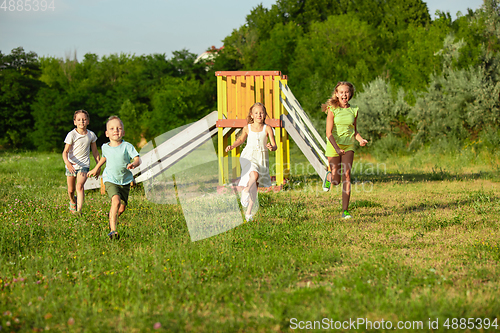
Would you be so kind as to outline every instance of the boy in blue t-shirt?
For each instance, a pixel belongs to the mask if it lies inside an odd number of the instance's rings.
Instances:
[[[97,176],[98,171],[103,164],[106,163],[106,167],[103,174],[103,180],[106,191],[111,200],[111,206],[109,214],[109,223],[110,233],[107,235],[112,239],[119,239],[119,235],[116,231],[119,216],[125,211],[127,205],[130,188],[130,184],[134,179],[130,170],[139,166],[141,161],[138,153],[132,144],[122,140],[125,133],[123,123],[119,117],[115,116],[111,116],[106,123],[106,135],[110,140],[110,142],[102,145],[102,156],[95,168],[88,172],[88,177]],[[133,159],[132,163],[129,162]]]

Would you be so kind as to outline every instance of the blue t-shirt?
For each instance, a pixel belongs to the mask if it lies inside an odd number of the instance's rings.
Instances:
[[[119,185],[125,185],[131,183],[134,179],[131,171],[126,168],[133,158],[139,155],[134,146],[126,141],[122,141],[122,143],[115,147],[109,146],[109,143],[103,144],[102,147],[102,156],[106,158],[106,166],[103,175],[103,182],[110,182]]]

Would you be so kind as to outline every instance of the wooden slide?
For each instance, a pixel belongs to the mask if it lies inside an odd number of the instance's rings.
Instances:
[[[182,131],[147,153],[141,156],[142,163],[139,168],[131,170],[135,178],[136,183],[144,181],[160,174],[172,166],[191,152],[203,144],[208,140],[217,135],[216,121],[218,120],[218,112],[214,111],[203,118],[192,124]],[[89,178],[85,184],[84,190],[100,188],[102,175],[97,179],[93,178]]]
[[[297,145],[313,167],[322,180],[326,177],[328,161],[324,154],[326,148],[326,144],[322,137],[316,130],[309,118],[301,106],[292,93],[288,86],[280,83],[280,89],[285,97],[280,96],[280,100],[288,112],[288,115],[281,115],[282,125]]]
[[[217,122],[218,118],[218,111],[214,111],[191,125],[145,154],[141,156],[142,163],[140,167],[132,170],[136,184],[157,176],[172,166],[194,150],[218,134]],[[326,146],[325,142],[319,134],[287,85],[280,82],[279,87],[281,91],[280,101],[289,113],[281,115],[282,125],[306,157],[322,180],[326,175],[328,162],[324,154]],[[84,187],[85,190],[100,188],[102,176],[97,179],[93,178],[87,180]],[[224,128],[224,135],[229,132],[232,128]]]

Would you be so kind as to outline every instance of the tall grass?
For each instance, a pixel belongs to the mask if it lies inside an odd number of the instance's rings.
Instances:
[[[255,220],[224,233],[198,242],[191,243],[181,207],[174,205],[158,205],[146,201],[141,185],[132,189],[128,209],[119,221],[120,241],[107,240],[109,200],[96,190],[87,192],[83,215],[75,216],[69,212],[63,164],[59,154],[1,152],[0,157],[0,323],[2,331],[127,332],[161,331],[176,332],[289,332],[302,320],[303,331],[313,331],[307,324],[326,318],[332,322],[363,318],[369,321],[414,322],[423,321],[423,331],[429,331],[429,321],[439,320],[440,332],[446,318],[497,318],[500,312],[499,287],[499,246],[500,194],[498,160],[493,156],[490,163],[479,163],[456,156],[439,157],[426,155],[385,159],[385,168],[369,156],[357,154],[351,205],[352,221],[340,220],[340,188],[324,193],[316,176],[294,173],[284,192],[259,195],[260,208]],[[366,326],[358,326],[354,331],[367,331]],[[454,167],[457,161],[464,161],[460,167]]]

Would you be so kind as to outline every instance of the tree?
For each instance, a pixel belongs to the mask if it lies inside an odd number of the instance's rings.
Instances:
[[[336,82],[348,80],[359,86],[372,80],[376,77],[379,71],[377,60],[376,34],[373,27],[351,15],[341,15],[339,16],[330,16],[327,21],[312,24],[308,33],[299,40],[295,53],[295,57],[289,68],[290,74],[289,82],[300,99],[305,109],[309,111],[320,110],[320,105],[329,98]]]
[[[126,126],[125,131],[125,139],[135,145],[140,144],[144,134],[147,130],[145,126],[151,113],[148,109],[147,105],[139,103],[132,103],[128,98],[121,106],[118,114],[121,119]]]
[[[35,147],[39,150],[44,151],[55,151],[62,152],[64,145],[64,138],[69,131],[74,128],[73,123],[73,113],[76,109],[71,108],[70,104],[65,94],[61,94],[58,90],[45,87],[39,90],[39,93],[32,106],[33,112],[33,116],[35,121],[34,130],[31,134]],[[89,128],[92,128],[93,123],[93,119],[91,114],[91,122]]]
[[[30,139],[30,133],[34,123],[30,108],[38,91],[43,85],[38,79],[40,76],[40,70],[38,57],[36,53],[32,52],[26,53],[22,47],[20,47],[12,50],[10,55],[3,55],[0,51],[0,132],[2,136],[0,139],[0,146],[11,148],[28,148],[32,147],[32,143]]]
[[[144,126],[146,130],[145,136],[148,141],[153,138],[165,132],[199,119],[207,114],[211,111],[203,99],[200,99],[199,93],[200,89],[200,82],[196,80],[185,78],[165,77],[155,89],[151,99],[152,110],[145,119]]]
[[[271,31],[270,38],[260,43],[257,49],[258,58],[255,65],[258,70],[279,70],[285,73],[289,73],[289,66],[295,57],[295,52],[296,46],[303,34],[301,27],[292,22],[285,25],[279,24],[274,26],[273,30]]]

